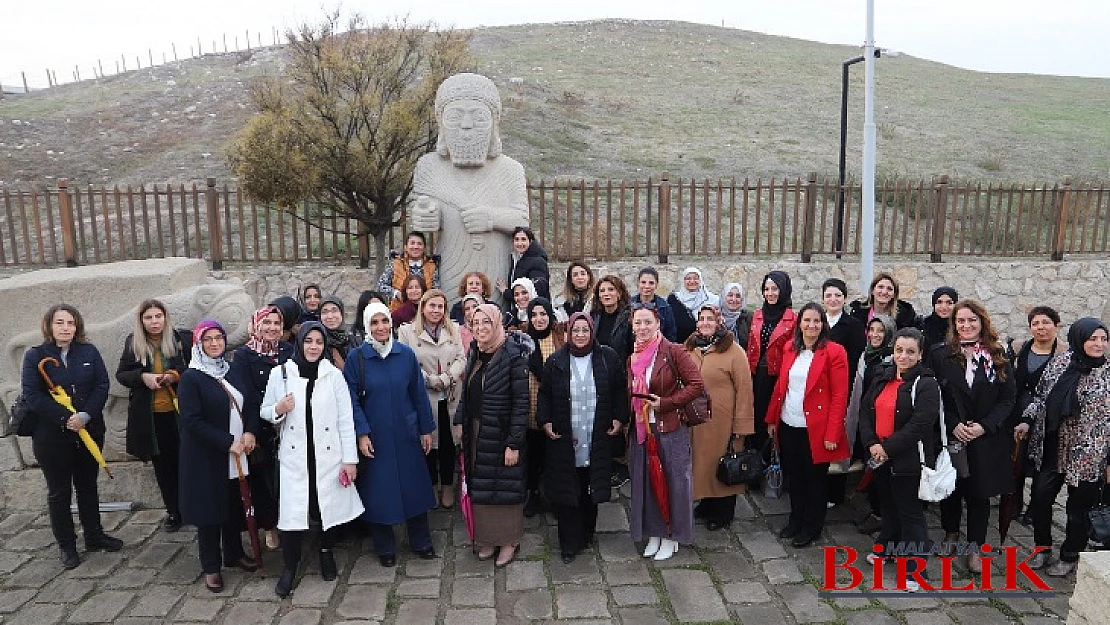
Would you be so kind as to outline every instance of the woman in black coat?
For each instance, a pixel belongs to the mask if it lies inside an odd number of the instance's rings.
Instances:
[[[43,343],[28,350],[23,357],[21,386],[22,396],[33,414],[25,418],[34,419],[31,448],[47,482],[47,500],[51,529],[60,549],[61,561],[65,569],[73,569],[81,563],[76,546],[76,536],[70,506],[75,491],[79,515],[87,551],[120,551],[123,541],[105,534],[100,518],[97,480],[99,469],[97,462],[79,441],[77,432],[84,427],[99,447],[103,448],[106,429],[103,414],[109,391],[108,374],[100,353],[86,338],[82,316],[74,307],[61,303],[47,310],[41,322]],[[56,361],[42,366],[53,382],[68,392],[76,413],[62,406],[53,399],[38,366],[48,357]]]
[[[246,457],[255,449],[258,424],[257,412],[253,417],[242,410],[247,382],[233,371],[225,359],[226,333],[218,323],[210,319],[201,321],[194,330],[192,355],[189,367],[183,374],[178,389],[181,423],[180,500],[183,522],[196,526],[200,558],[205,586],[210,592],[219,593],[224,587],[222,565],[234,566],[249,572],[256,570],[258,563],[245,555],[241,540],[244,518],[237,477],[236,459],[244,472],[250,471]]]
[[[253,500],[259,527],[265,530],[265,538],[268,548],[275,549],[279,546],[277,490],[277,464],[274,455],[276,432],[274,426],[260,419],[260,412],[271,369],[284,363],[293,356],[293,345],[281,339],[285,321],[282,310],[272,304],[259,309],[253,314],[250,326],[250,340],[235,351],[230,365],[236,378],[242,382],[243,402],[242,409],[247,418],[259,422],[256,432],[259,452],[251,456],[253,472],[250,480]]]
[[[967,461],[968,476],[958,478],[955,492],[940,504],[942,526],[946,533],[945,542],[958,542],[964,501],[968,508],[967,541],[977,544],[985,544],[991,497],[1013,492],[1014,484],[1011,467],[1012,431],[1007,425],[1015,399],[1016,388],[1011,368],[985,308],[977,301],[964,299],[957,303],[953,313],[953,330],[946,345],[934,347],[930,355],[930,364],[942,389],[948,439],[963,446]],[[967,563],[970,572],[979,574],[983,565],[978,554],[969,554]]]
[[[459,405],[453,420],[453,434],[456,444],[461,444],[466,458],[467,486],[472,503],[476,542],[481,546],[478,556],[480,560],[490,559],[498,551],[497,567],[503,567],[512,561],[523,534],[523,506],[526,496],[526,474],[523,453],[530,405],[527,360],[533,346],[530,338],[521,332],[504,330],[500,310],[493,304],[481,304],[472,316],[471,328],[478,348],[471,350],[462,383],[463,387]]]
[[[507,307],[513,300],[512,285],[517,278],[529,278],[535,287],[537,296],[550,300],[550,274],[547,255],[543,248],[535,239],[534,234],[530,228],[523,226],[519,226],[514,229],[513,236],[513,244],[514,252],[512,266],[507,281],[502,278],[497,278],[497,287],[502,294]]]
[[[933,431],[938,427],[940,415],[940,388],[931,372],[922,365],[924,339],[920,331],[910,328],[900,330],[895,334],[893,355],[894,367],[883,368],[876,376],[874,385],[870,388],[862,402],[859,426],[861,439],[873,463],[880,465],[873,472],[882,510],[882,528],[875,543],[884,547],[891,542],[907,545],[925,545],[929,539],[922,501],[917,496],[921,472],[921,452],[930,466],[935,466],[936,453],[933,442]],[[874,553],[867,558],[870,563],[884,554]],[[917,591],[916,582],[908,581],[907,586]]]
[[[135,331],[126,338],[116,373],[117,380],[129,389],[126,446],[127,454],[152,463],[159,488],[167,513],[163,526],[166,532],[178,532],[182,523],[178,501],[179,423],[173,392],[188,363],[191,346],[190,332],[174,330],[164,303],[154,299],[142,301],[137,310]]]
[[[624,367],[614,350],[596,343],[592,324],[588,316],[578,311],[568,321],[568,343],[551,355],[544,366],[537,407],[537,422],[546,435],[544,477],[545,495],[555,508],[562,561],[568,564],[589,545],[593,537],[599,504],[610,500],[611,451],[608,439],[619,432],[628,419]]]
[[[915,309],[909,302],[899,299],[899,286],[892,275],[886,272],[879,272],[871,281],[868,295],[865,301],[853,301],[851,307],[851,314],[866,325],[874,315],[885,314],[894,319],[898,329],[917,326],[917,315]]]
[[[855,381],[859,360],[866,347],[866,334],[863,322],[844,312],[844,304],[847,299],[847,284],[839,278],[831,278],[824,281],[822,288],[822,300],[830,326],[828,339],[844,348],[848,358],[848,383],[850,389]],[[836,505],[844,502],[850,458],[847,462],[831,464],[827,486],[829,503]],[[856,433],[849,431],[849,441],[855,441]],[[853,458],[856,457],[853,449]]]

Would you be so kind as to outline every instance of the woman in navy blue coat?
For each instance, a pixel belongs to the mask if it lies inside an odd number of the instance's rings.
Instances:
[[[351,392],[356,436],[360,452],[364,459],[358,470],[357,484],[365,509],[362,518],[370,524],[376,552],[383,566],[390,567],[396,565],[396,544],[392,526],[404,522],[407,527],[409,543],[414,552],[423,559],[435,559],[427,512],[435,506],[435,498],[425,458],[432,445],[436,424],[418,360],[411,348],[393,340],[392,322],[388,307],[376,302],[368,305],[364,313],[364,324],[367,330],[366,342],[348,354],[344,375]]]
[[[99,470],[97,463],[80,442],[76,431],[86,428],[96,443],[103,448],[105,427],[102,411],[108,397],[109,383],[106,367],[97,349],[87,341],[81,314],[72,306],[61,304],[48,309],[40,324],[44,343],[29,349],[23,357],[21,386],[23,397],[36,416],[32,437],[33,452],[47,482],[47,502],[52,531],[60,548],[62,565],[67,569],[75,568],[81,561],[76,548],[76,535],[70,507],[74,490],[87,551],[119,551],[123,545],[119,539],[106,535],[100,521],[97,481]],[[47,386],[38,369],[39,363],[45,358],[52,358],[57,362],[43,366],[54,383],[64,388],[71,398],[76,414],[58,404],[49,394]]]
[[[218,323],[210,319],[201,321],[194,330],[192,355],[188,369],[184,372],[178,386],[179,409],[181,421],[179,497],[183,522],[196,526],[201,565],[206,589],[217,593],[223,590],[222,566],[226,564],[250,571],[257,569],[257,562],[245,555],[240,536],[245,520],[237,481],[236,454],[245,473],[250,471],[246,458],[255,448],[258,420],[242,410],[244,381],[232,370],[225,359],[226,333]]]

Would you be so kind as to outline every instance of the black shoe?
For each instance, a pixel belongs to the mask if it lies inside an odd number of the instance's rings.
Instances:
[[[540,505],[540,496],[538,491],[528,491],[523,512],[524,517],[531,518],[539,511]]]
[[[379,560],[381,565],[388,568],[396,566],[396,554],[388,554],[386,555],[379,555]]]
[[[820,532],[804,534],[800,533],[792,539],[792,546],[796,548],[803,548],[808,546],[813,543],[816,539],[820,537]]]
[[[572,563],[575,559],[577,554],[572,551],[562,551],[561,556],[562,561],[564,564],[568,564]]]
[[[322,578],[326,581],[331,581],[337,578],[337,566],[333,555],[330,550],[320,550],[320,568]]]
[[[731,524],[731,521],[724,521],[710,520],[706,522],[706,527],[708,531],[715,531],[719,530],[723,528],[729,528]]]
[[[282,572],[275,586],[275,592],[278,597],[285,598],[292,592],[294,582],[296,575],[296,567],[292,568],[285,568]]]
[[[882,528],[882,520],[871,513],[866,518],[859,522],[858,527],[859,532],[863,534],[872,534],[878,531]]]
[[[182,520],[179,513],[169,513],[166,518],[163,524],[163,530],[167,533],[174,533],[180,530],[182,526]]]
[[[624,465],[618,463],[615,464],[611,474],[610,482],[611,488],[618,488],[626,483],[630,480],[630,476],[628,468]]]
[[[428,547],[424,549],[413,550],[415,554],[422,559],[431,560],[436,558],[436,553],[433,545]]]
[[[800,531],[800,527],[790,526],[792,525],[788,525],[778,532],[778,537],[783,539],[790,538],[794,538],[798,535]]]
[[[1033,521],[1031,510],[1028,509],[1020,516],[1019,521],[1023,526],[1028,526],[1032,525]]]
[[[90,537],[86,537],[85,542],[85,546],[87,551],[91,552],[104,550],[110,552],[117,552],[121,550],[123,546],[123,541],[117,538],[102,533],[97,536]]]
[[[64,568],[68,570],[72,570],[81,564],[81,559],[77,551],[76,547],[63,548],[61,550],[61,562]]]

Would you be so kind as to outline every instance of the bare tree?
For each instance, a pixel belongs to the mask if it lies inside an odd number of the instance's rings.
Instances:
[[[378,272],[384,267],[388,232],[398,224],[412,189],[412,173],[418,158],[436,146],[434,107],[436,88],[450,75],[471,69],[474,63],[469,51],[470,31],[439,30],[432,24],[410,24],[405,20],[367,26],[361,16],[350,17],[345,31],[339,31],[340,15],[334,12],[317,25],[287,31],[289,63],[281,75],[267,76],[251,86],[251,101],[259,113],[247,124],[229,152],[229,159],[244,189],[250,196],[295,214],[298,203],[311,200],[322,214],[353,218],[359,222],[360,267],[368,267],[367,234],[374,238]]]

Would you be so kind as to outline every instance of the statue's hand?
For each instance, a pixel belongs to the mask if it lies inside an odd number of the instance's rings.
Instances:
[[[441,226],[441,215],[440,208],[437,203],[427,196],[421,194],[410,208],[409,214],[411,226],[413,230],[424,232],[434,232],[440,230]]]
[[[493,214],[489,207],[479,206],[472,206],[462,210],[460,214],[466,231],[471,234],[491,232],[493,229]]]

